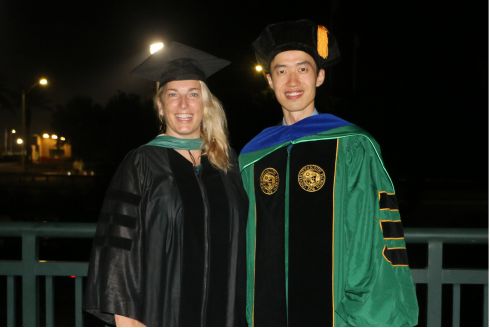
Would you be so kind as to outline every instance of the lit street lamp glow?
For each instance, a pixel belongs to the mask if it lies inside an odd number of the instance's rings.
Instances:
[[[29,159],[28,150],[30,147],[30,124],[27,119],[28,115],[27,110],[28,112],[27,98],[28,94],[36,87],[46,87],[48,84],[48,79],[42,76],[39,80],[34,83],[28,88],[23,89],[21,95],[21,125],[22,127],[21,132],[23,140],[22,143],[17,143],[22,145],[21,163],[23,170],[26,170],[26,165]]]
[[[43,133],[42,137],[45,139],[51,138],[49,137],[51,136],[47,133]]]
[[[152,43],[149,47],[149,51],[151,55],[152,55],[161,50],[162,48],[163,50],[164,44],[161,42],[155,42],[157,43]]]
[[[56,140],[58,139],[58,136],[56,134],[52,134],[54,135],[51,135],[51,139]]]
[[[14,130],[13,128],[11,131],[12,134],[15,134],[16,132],[15,128]]]
[[[262,72],[263,71],[263,67],[260,65],[256,65],[255,68],[256,72]]]
[[[17,137],[16,142],[18,145],[22,145],[24,143],[22,138],[18,138]]]

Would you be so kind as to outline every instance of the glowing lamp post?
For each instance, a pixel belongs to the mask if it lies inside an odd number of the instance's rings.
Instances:
[[[23,89],[21,96],[21,101],[22,133],[21,143],[22,147],[21,162],[24,171],[26,167],[26,163],[28,155],[28,150],[27,148],[30,144],[29,139],[30,141],[29,135],[30,133],[26,115],[27,109],[27,101],[26,99],[28,94],[37,86],[43,87],[47,87],[49,81],[45,77],[41,77],[40,79],[33,84],[27,89]]]

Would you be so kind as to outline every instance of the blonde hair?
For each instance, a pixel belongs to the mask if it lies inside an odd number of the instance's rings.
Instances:
[[[200,136],[203,141],[203,154],[206,154],[211,164],[215,167],[225,172],[231,168],[230,155],[230,147],[228,137],[227,123],[226,116],[222,105],[218,98],[213,95],[207,86],[203,81],[199,81],[201,86],[203,106],[203,118],[201,123]],[[156,93],[154,99],[154,103],[157,110],[160,121],[162,125],[161,130],[165,130],[165,126],[164,118],[158,109],[158,104],[164,106],[161,96],[165,90],[165,86],[161,86]]]

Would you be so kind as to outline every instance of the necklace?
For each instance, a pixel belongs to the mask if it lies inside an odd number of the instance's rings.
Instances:
[[[197,165],[198,167],[197,162],[191,151],[192,150],[187,150],[192,161],[194,167],[197,167]],[[198,160],[200,157],[201,156],[198,156]]]

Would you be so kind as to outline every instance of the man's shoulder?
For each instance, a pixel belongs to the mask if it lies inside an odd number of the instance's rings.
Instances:
[[[242,150],[241,153],[248,153],[279,145],[283,143],[292,142],[298,139],[314,135],[325,135],[336,131],[336,129],[349,126],[354,126],[353,124],[334,115],[330,114],[319,114],[304,119],[292,125],[287,126],[279,125],[266,128],[248,142]]]

